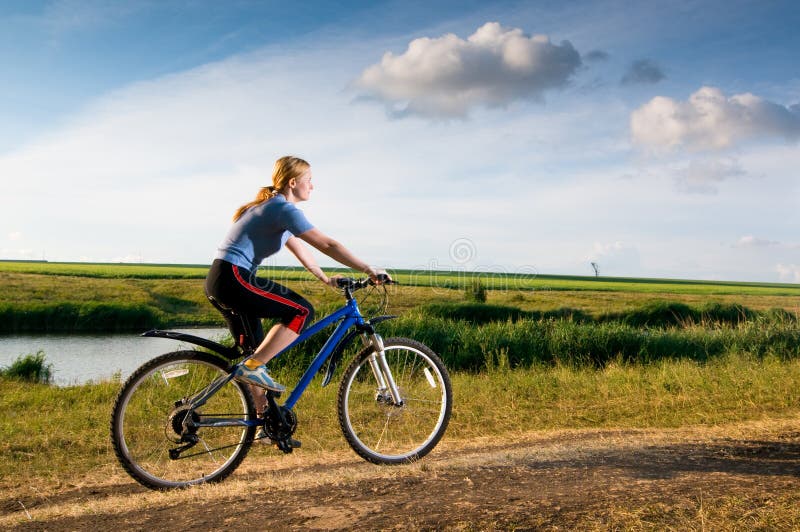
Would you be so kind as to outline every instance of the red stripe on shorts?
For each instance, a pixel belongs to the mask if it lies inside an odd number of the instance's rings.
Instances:
[[[285,305],[300,311],[291,321],[287,326],[291,330],[299,334],[302,329],[306,319],[309,313],[308,309],[295,302],[272,293],[268,292],[250,284],[241,276],[238,266],[232,265],[234,276],[241,285],[249,291],[258,295]]]

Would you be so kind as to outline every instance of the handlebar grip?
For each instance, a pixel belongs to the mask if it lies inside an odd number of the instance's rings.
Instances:
[[[368,286],[377,284],[370,278],[358,280],[348,277],[341,277],[336,279],[336,287],[341,288],[360,289]],[[381,284],[397,284],[397,282],[391,279],[389,275],[381,272],[377,277]]]
[[[336,284],[338,288],[342,288],[351,287],[355,281],[353,278],[343,277],[339,277],[341,278],[336,278]]]
[[[397,284],[397,282],[392,279],[391,278],[388,274],[384,273],[379,273],[378,272],[377,277],[381,284]],[[373,284],[377,284],[371,279],[369,279],[370,284],[375,285]]]

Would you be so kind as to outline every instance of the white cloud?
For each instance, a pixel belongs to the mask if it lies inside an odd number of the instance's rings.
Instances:
[[[729,179],[747,175],[735,159],[697,159],[689,162],[687,167],[677,172],[676,181],[679,191],[692,193],[715,194],[718,190],[716,185]]]
[[[508,29],[495,22],[488,22],[465,40],[453,34],[447,34],[438,38],[421,38],[411,41],[403,54],[385,53],[380,63],[368,67],[354,83],[366,96],[385,102],[392,113],[397,115],[412,114],[443,117],[463,117],[476,106],[501,107],[519,99],[541,99],[545,91],[564,87],[581,63],[581,57],[568,40],[554,45],[546,35],[527,36],[519,29]]]
[[[13,241],[17,241],[21,239],[22,237],[22,233],[18,231],[12,231],[14,232],[9,233],[7,237],[8,239],[9,240]]]
[[[800,266],[793,264],[786,265],[779,262],[775,269],[778,274],[781,281],[785,282],[796,283],[800,283]]]
[[[328,133],[347,116],[355,120],[366,111],[349,108],[339,90],[347,82],[347,76],[321,65],[319,57],[285,55],[276,57],[255,53],[248,56],[238,56],[183,72],[132,85],[105,95],[84,109],[61,127],[8,154],[0,154],[0,174],[8,179],[12,192],[34,196],[46,190],[72,202],[106,193],[117,208],[131,205],[131,199],[122,195],[127,189],[153,187],[149,192],[161,191],[167,182],[182,182],[185,195],[191,196],[200,181],[216,180],[221,196],[229,189],[230,179],[266,179],[275,158],[287,152],[314,158],[322,148],[334,152],[347,140]],[[333,81],[334,86],[319,90],[320,78]],[[278,76],[275,72],[292,73]]]
[[[747,248],[761,248],[780,245],[780,242],[770,240],[756,237],[751,235],[743,236],[734,244],[734,247]]]
[[[659,95],[632,113],[630,121],[631,132],[636,143],[657,150],[668,150],[680,147],[690,150],[715,150],[728,148],[744,142],[769,138],[780,138],[790,141],[800,139],[800,109],[796,106],[788,107],[768,101],[749,93],[744,93],[726,97],[720,89],[712,87],[702,87],[683,102]]]

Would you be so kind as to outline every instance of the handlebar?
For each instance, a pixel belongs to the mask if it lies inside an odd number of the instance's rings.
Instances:
[[[381,273],[377,276],[380,282],[381,283],[377,283],[370,278],[356,279],[347,277],[337,278],[336,281],[337,287],[344,289],[357,290],[365,288],[368,286],[373,286],[377,284],[397,284],[397,282],[393,280],[386,274]]]

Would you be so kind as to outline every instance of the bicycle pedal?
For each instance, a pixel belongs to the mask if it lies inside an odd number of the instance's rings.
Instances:
[[[300,448],[302,443],[298,440],[292,438],[288,438],[283,440],[276,442],[278,449],[287,454],[292,452],[296,448]]]

